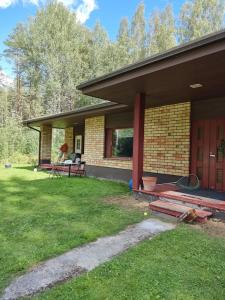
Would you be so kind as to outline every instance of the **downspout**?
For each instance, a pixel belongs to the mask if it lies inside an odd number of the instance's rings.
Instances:
[[[29,128],[38,132],[39,132],[39,146],[38,161],[38,166],[42,165],[41,164],[41,131],[33,127],[28,124],[27,123],[27,127],[29,127]]]

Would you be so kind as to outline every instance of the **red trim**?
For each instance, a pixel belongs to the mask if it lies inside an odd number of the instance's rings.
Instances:
[[[145,95],[143,94],[137,94],[135,99],[134,108],[134,129],[133,150],[133,172],[132,176],[133,180],[133,189],[138,189],[141,182],[142,177],[143,173],[143,158],[144,152],[143,154],[144,144],[144,122],[145,100]]]
[[[105,158],[110,158],[112,155],[112,139],[113,129],[111,128],[106,128],[105,131]]]

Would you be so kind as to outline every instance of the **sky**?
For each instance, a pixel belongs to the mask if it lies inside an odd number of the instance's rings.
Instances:
[[[100,21],[103,26],[107,31],[111,39],[115,39],[121,18],[126,17],[131,18],[141,0],[57,0],[64,3],[70,10],[76,11],[79,21],[92,29],[96,21]],[[37,9],[46,4],[46,0],[0,0],[0,55],[5,48],[4,42],[10,34],[17,23],[26,22],[30,16],[34,16]],[[154,9],[161,9],[170,3],[173,6],[175,14],[179,13],[180,6],[186,1],[182,0],[145,0],[146,16],[147,18]],[[13,76],[12,67],[4,58],[1,58],[0,65],[6,74],[11,77]]]

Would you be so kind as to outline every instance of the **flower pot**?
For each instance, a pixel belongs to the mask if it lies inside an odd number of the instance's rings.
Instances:
[[[155,187],[156,187],[157,177],[142,177],[143,182],[144,190],[149,191],[154,191]]]

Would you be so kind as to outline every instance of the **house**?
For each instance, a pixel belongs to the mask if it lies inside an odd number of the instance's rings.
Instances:
[[[69,147],[69,151],[80,152],[87,165],[87,174],[94,176],[126,181],[133,177],[133,189],[138,190],[143,174],[157,174],[160,182],[169,182],[192,173],[197,174],[200,179],[202,188],[225,192],[225,30],[218,32],[125,67],[109,74],[83,83],[77,87],[83,94],[110,101],[69,112],[25,121],[26,125],[33,128],[40,128],[40,164],[51,163],[51,152],[52,128],[65,128],[65,141]]]

